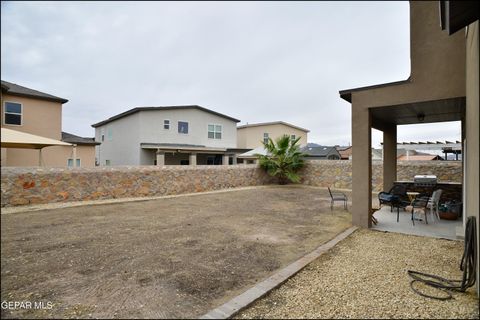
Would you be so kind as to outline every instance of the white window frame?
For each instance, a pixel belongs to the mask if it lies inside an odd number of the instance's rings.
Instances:
[[[209,123],[211,124],[207,124],[207,138],[209,139],[218,140],[222,140],[223,136],[223,125],[221,124],[215,124]],[[211,138],[208,136],[210,132],[209,130],[209,126],[213,126],[214,127],[213,134],[213,138]],[[219,126],[220,126],[220,132],[219,130],[220,136],[220,138],[216,138],[216,133],[219,133],[216,131],[216,127]]]
[[[68,158],[67,161],[67,167],[73,167],[73,158]],[[81,167],[81,159],[79,158],[76,159],[77,164],[76,167]],[[72,166],[69,165],[70,160],[72,162]]]
[[[13,101],[4,101],[3,106],[3,123],[4,125],[13,126],[23,126],[23,104],[19,102]],[[7,113],[6,110],[6,103],[12,103],[19,104],[21,108],[20,119],[20,124],[10,124],[6,123],[6,118],[5,114]],[[18,116],[18,113],[7,112],[10,114],[17,114]]]
[[[166,130],[170,130],[171,128],[171,120],[169,119],[164,119],[163,122],[163,129]],[[168,125],[168,128],[165,128],[166,125]],[[168,124],[166,123],[167,121],[168,123]]]
[[[189,135],[190,129],[189,121],[179,120],[177,122],[177,134],[188,135]],[[182,122],[187,123],[187,128],[188,132],[187,133],[179,132],[179,123]]]
[[[111,127],[107,127],[106,130],[106,140],[108,141],[112,141],[113,139],[113,134],[112,129]]]
[[[263,141],[265,144],[268,143],[269,139],[269,133],[263,133]]]

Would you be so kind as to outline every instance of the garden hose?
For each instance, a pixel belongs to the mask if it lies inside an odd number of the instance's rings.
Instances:
[[[465,292],[467,288],[471,287],[475,284],[476,278],[477,259],[476,236],[476,218],[472,216],[467,219],[464,243],[464,250],[460,264],[460,270],[463,271],[463,275],[462,280],[455,280],[447,279],[434,275],[432,275],[416,271],[408,270],[409,276],[413,279],[410,283],[410,286],[413,291],[422,296],[439,300],[446,300],[454,298],[453,297],[450,291]],[[413,285],[418,282],[419,282],[439,290],[444,294],[441,296],[433,296],[422,292]]]

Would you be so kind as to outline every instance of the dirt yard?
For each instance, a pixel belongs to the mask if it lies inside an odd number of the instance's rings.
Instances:
[[[190,318],[197,317],[218,306],[332,238],[351,225],[351,215],[339,205],[331,212],[328,191],[316,188],[296,186],[273,187],[145,201],[75,207],[1,215],[1,282],[2,318],[62,318]],[[13,302],[23,303],[12,310]]]

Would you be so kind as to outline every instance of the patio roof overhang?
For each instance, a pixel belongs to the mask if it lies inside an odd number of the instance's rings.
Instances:
[[[466,102],[466,97],[456,97],[454,98],[408,103],[399,105],[395,105],[369,108],[372,116],[372,127],[376,128],[381,127],[386,124],[401,125],[428,123],[451,121],[460,121],[464,118]]]
[[[33,149],[40,149],[51,146],[72,146],[72,144],[53,139],[18,131],[5,128],[1,128],[1,148],[10,148]]]
[[[180,144],[158,143],[141,143],[141,148],[146,149],[159,150],[167,152],[176,152],[180,153],[185,152],[190,153],[194,152],[199,153],[224,153],[228,150],[225,148],[216,148],[208,147],[200,145]]]

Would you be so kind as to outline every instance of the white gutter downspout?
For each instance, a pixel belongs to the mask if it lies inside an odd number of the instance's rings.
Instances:
[[[77,153],[77,148],[76,150],[77,144],[74,144],[72,145],[73,149],[73,167],[77,167],[76,163]]]

